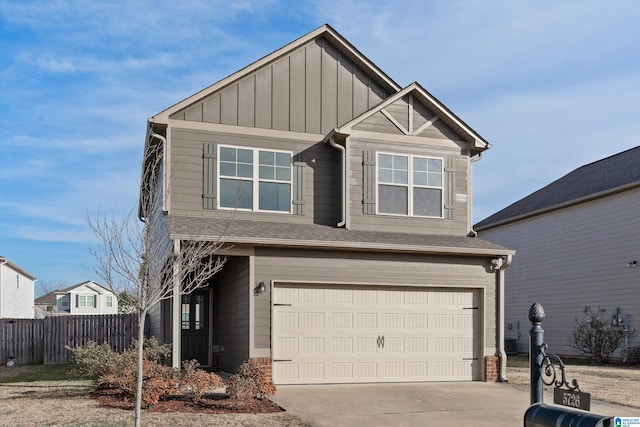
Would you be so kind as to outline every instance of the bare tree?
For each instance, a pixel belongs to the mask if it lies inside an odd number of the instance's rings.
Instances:
[[[54,282],[45,280],[37,280],[35,287],[35,292],[36,298],[40,297],[55,291],[63,289],[69,286],[63,281]]]
[[[96,260],[94,270],[111,290],[120,295],[126,292],[132,299],[138,319],[137,377],[135,425],[140,426],[143,368],[144,325],[150,310],[165,299],[178,298],[206,285],[212,276],[222,268],[226,259],[218,255],[223,245],[219,237],[213,241],[203,236],[193,236],[187,240],[171,241],[166,233],[157,233],[157,219],[162,216],[161,211],[164,194],[162,182],[164,171],[162,145],[158,144],[146,148],[144,157],[140,201],[137,217],[133,209],[122,219],[117,219],[115,213],[109,216],[99,211],[93,218],[86,214],[85,218],[97,239],[97,246],[89,250]]]

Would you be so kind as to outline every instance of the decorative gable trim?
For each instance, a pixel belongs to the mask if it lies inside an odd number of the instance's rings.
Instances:
[[[336,130],[337,133],[350,134],[357,125],[379,113],[388,119],[405,135],[418,135],[440,119],[470,143],[472,155],[490,148],[490,144],[476,132],[454,114],[438,100],[417,83],[412,84],[392,95],[378,105]],[[401,124],[393,114],[390,107],[399,102],[407,96],[408,102],[408,128]],[[417,107],[416,102],[423,103],[427,108],[435,113],[435,117],[431,118],[425,123],[414,130],[414,116]]]

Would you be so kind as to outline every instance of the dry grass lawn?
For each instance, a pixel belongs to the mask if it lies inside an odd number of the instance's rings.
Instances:
[[[565,363],[568,383],[574,378],[578,380],[581,392],[590,393],[592,400],[598,400],[636,408],[640,408],[640,367],[635,367],[612,365],[588,365],[576,363]],[[529,371],[528,358],[525,356],[509,357],[507,364],[507,377],[510,384],[529,386]]]
[[[133,425],[134,418],[133,411],[108,408],[100,406],[97,401],[89,398],[89,394],[95,387],[90,380],[72,381],[65,379],[67,367],[45,366],[17,366],[10,369],[0,364],[0,426],[114,426]],[[146,426],[231,426],[302,427],[308,425],[288,412],[265,414],[222,414],[210,415],[182,413],[158,413],[143,411],[142,424]]]
[[[17,366],[11,369],[0,364],[0,426],[120,426],[133,424],[133,412],[100,406],[95,400],[89,398],[89,393],[95,388],[91,381],[71,381],[66,376],[67,367],[49,366]],[[640,408],[640,367],[594,366],[568,363],[568,381],[574,378],[578,379],[582,391],[591,394],[592,399]],[[303,427],[308,425],[298,418],[286,412],[267,414],[226,414],[212,415],[177,413],[157,413],[144,411],[142,421],[144,426],[194,426],[198,425],[225,426]],[[519,356],[509,358],[507,374],[510,384],[528,386],[529,380],[528,358]]]

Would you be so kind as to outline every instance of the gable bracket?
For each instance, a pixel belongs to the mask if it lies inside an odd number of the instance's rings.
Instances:
[[[384,109],[382,109],[381,112],[384,116],[388,118],[398,129],[406,135],[410,132],[406,129],[393,117]]]
[[[434,116],[433,118],[428,121],[419,128],[412,133],[412,135],[417,135],[426,129],[431,126],[437,121],[439,120],[439,116]]]

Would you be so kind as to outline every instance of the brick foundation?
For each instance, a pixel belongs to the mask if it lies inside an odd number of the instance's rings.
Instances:
[[[258,358],[252,358],[250,359],[254,361],[261,365],[264,370],[265,376],[267,379],[271,380],[273,379],[272,374],[272,359],[268,357],[260,357]]]
[[[485,382],[499,382],[500,380],[499,374],[500,366],[500,356],[486,356],[485,359]]]
[[[220,352],[213,352],[212,354],[211,367],[210,369],[215,372],[219,371],[220,369]]]

